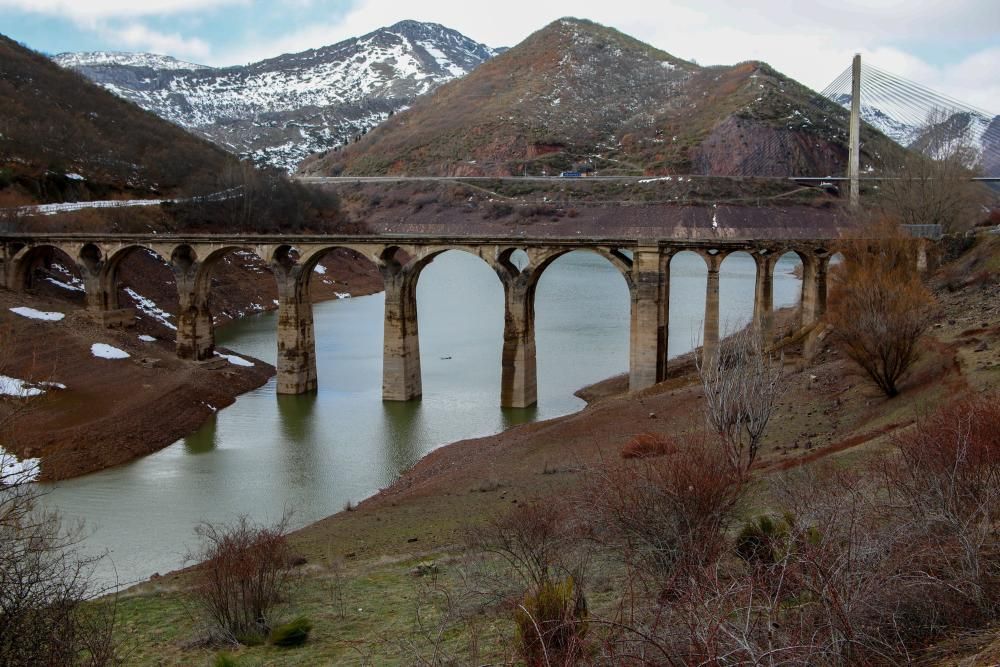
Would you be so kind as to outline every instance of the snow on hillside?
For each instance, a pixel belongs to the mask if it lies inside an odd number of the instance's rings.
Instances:
[[[345,145],[443,83],[463,76],[497,52],[452,30],[436,24],[406,21],[323,48],[281,56],[245,66],[209,68],[149,54],[62,54],[54,59],[61,66],[75,69],[112,92],[239,155],[291,171],[308,155]]]
[[[93,52],[62,53],[53,57],[54,62],[65,68],[74,69],[85,67],[115,66],[134,67],[141,67],[159,70],[191,70],[210,69],[206,66],[183,61],[164,55],[145,53],[123,52],[109,52],[97,51]]]

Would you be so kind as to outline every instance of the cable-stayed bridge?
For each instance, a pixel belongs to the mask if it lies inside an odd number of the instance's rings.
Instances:
[[[972,166],[976,166],[987,176],[1000,176],[1000,116],[931,89],[919,83],[883,70],[862,61],[860,75],[860,103],[862,119],[903,146],[915,149],[937,159],[954,155],[959,151],[964,151],[964,159]],[[848,109],[852,101],[852,68],[848,67],[821,92],[822,96]]]

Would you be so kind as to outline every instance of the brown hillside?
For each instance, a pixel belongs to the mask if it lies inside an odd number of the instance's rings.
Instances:
[[[682,60],[607,27],[579,19],[562,19],[533,34],[519,45],[479,67],[467,77],[443,86],[349,147],[308,159],[299,170],[309,174],[509,175],[553,173],[574,168],[595,169],[603,174],[822,175],[843,171],[846,161],[847,119],[845,110],[764,64],[752,62],[729,67],[704,68]],[[866,129],[865,150],[869,163],[901,149],[876,132]]]
[[[234,158],[214,146],[92,84],[78,74],[62,69],[47,58],[0,35],[0,158],[0,207],[33,202],[50,202],[142,196],[176,192],[192,181],[205,181]]]

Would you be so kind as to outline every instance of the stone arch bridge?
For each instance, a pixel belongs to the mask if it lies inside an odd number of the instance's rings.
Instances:
[[[757,266],[753,319],[767,330],[771,325],[774,267],[780,257],[792,251],[802,260],[803,274],[800,327],[812,329],[825,311],[828,261],[837,248],[832,239],[760,240],[650,240],[611,238],[490,238],[383,235],[371,236],[323,236],[10,234],[0,235],[0,286],[13,290],[27,289],[39,254],[59,249],[75,261],[85,284],[87,309],[111,327],[135,316],[118,305],[118,272],[123,259],[134,251],[151,251],[168,263],[176,279],[180,308],[177,317],[177,355],[183,359],[204,360],[215,354],[210,292],[213,269],[229,252],[242,251],[256,254],[272,268],[279,292],[277,392],[287,394],[307,393],[317,388],[314,329],[309,291],[309,275],[325,254],[336,249],[347,249],[371,260],[383,277],[385,289],[383,399],[393,401],[412,400],[422,395],[418,334],[416,287],[421,271],[441,253],[459,249],[482,258],[498,275],[505,293],[501,402],[504,407],[529,407],[536,402],[536,368],[534,315],[535,289],[542,274],[558,257],[576,250],[589,250],[605,257],[624,276],[631,298],[629,387],[632,391],[650,386],[666,377],[671,258],[681,251],[692,251],[704,258],[708,269],[703,355],[713,355],[719,342],[719,271],[724,258],[735,252],[749,252]]]

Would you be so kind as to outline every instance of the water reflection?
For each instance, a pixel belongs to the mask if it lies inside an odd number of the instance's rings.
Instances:
[[[199,430],[184,438],[184,447],[186,452],[193,455],[198,455],[212,452],[217,447],[218,426],[217,413],[214,413],[203,425]]]
[[[88,543],[95,551],[111,550],[121,581],[128,582],[179,567],[194,525],[201,520],[224,521],[244,512],[259,521],[276,520],[287,506],[295,509],[294,524],[302,525],[340,511],[348,500],[358,501],[391,484],[403,470],[434,449],[449,442],[492,434],[516,424],[554,417],[580,409],[584,403],[572,394],[579,388],[626,371],[628,362],[629,293],[620,272],[605,259],[590,253],[571,253],[552,263],[540,280],[536,294],[536,345],[538,365],[538,406],[521,411],[499,408],[504,293],[495,274],[477,257],[458,252],[440,255],[421,277],[417,291],[424,398],[412,403],[381,402],[383,294],[319,304],[314,309],[319,392],[304,396],[276,396],[274,380],[212,417],[204,427],[181,442],[131,464],[48,487],[47,501],[72,519],[83,518],[94,531]],[[670,355],[691,349],[691,331],[699,332],[705,298],[705,262],[686,252],[672,260]],[[276,316],[270,312],[220,329],[219,344],[272,363],[276,357]],[[752,312],[753,259],[734,255],[722,268],[722,321],[745,322]],[[775,306],[796,302],[800,284],[789,272],[794,263],[783,260],[775,272]],[[110,566],[102,575],[112,582]]]
[[[317,404],[318,398],[317,394],[307,394],[300,396],[293,396],[276,394],[277,415],[285,438],[294,442],[303,442],[311,439],[314,426],[313,414]]]

